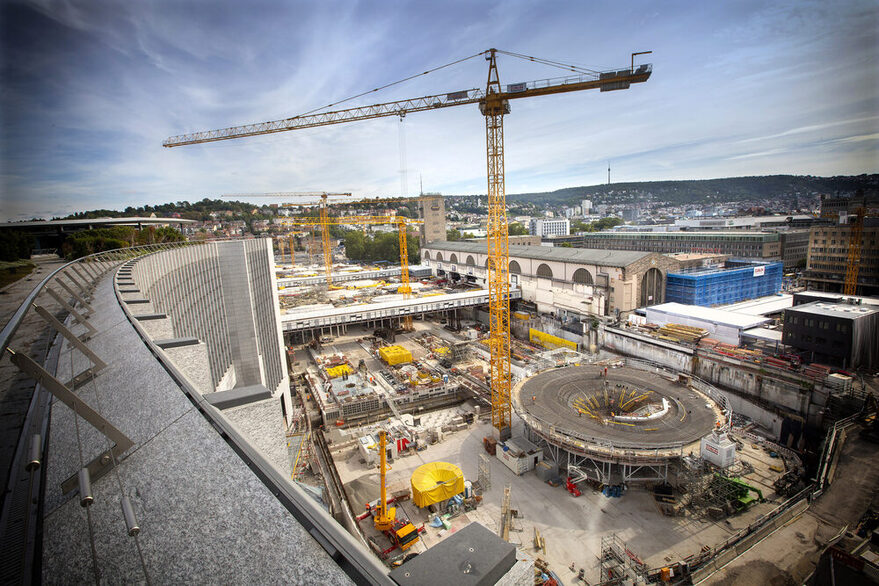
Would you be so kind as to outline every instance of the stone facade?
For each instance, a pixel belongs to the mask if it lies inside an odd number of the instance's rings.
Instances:
[[[553,249],[510,245],[510,280],[512,285],[521,288],[523,300],[534,303],[542,313],[585,317],[599,315],[624,316],[640,306],[661,303],[665,300],[665,279],[668,272],[681,270],[681,262],[668,256],[652,253],[613,252],[576,249]],[[464,280],[486,287],[487,271],[486,267],[487,255],[485,243],[455,242],[451,243],[431,243],[422,250],[422,262],[436,274],[449,276],[454,280]]]

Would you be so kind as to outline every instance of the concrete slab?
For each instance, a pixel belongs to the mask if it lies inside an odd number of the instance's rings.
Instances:
[[[206,394],[205,397],[209,403],[221,410],[244,405],[264,400],[271,397],[271,392],[265,387],[261,385],[252,385],[254,386],[240,387],[225,391],[220,391]]]

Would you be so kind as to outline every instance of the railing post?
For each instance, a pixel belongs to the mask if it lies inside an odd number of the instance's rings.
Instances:
[[[122,454],[134,445],[131,439],[124,434],[82,400],[66,386],[26,355],[7,348],[7,352],[11,355],[11,360],[19,369],[27,374],[74,411],[74,416],[80,416],[114,443],[113,447],[99,455],[86,465],[93,480],[100,478],[113,468],[115,460],[121,458]],[[60,486],[64,495],[78,487],[78,473],[63,481]]]
[[[53,289],[47,286],[45,289],[49,295],[55,299],[58,303],[72,315],[75,320],[81,324],[88,330],[86,334],[82,339],[87,339],[97,334],[97,329],[89,323],[87,319],[78,312],[60,295]]]
[[[71,331],[53,316],[44,308],[35,304],[34,303],[33,307],[37,313],[52,327],[62,335],[91,361],[93,365],[75,376],[71,371],[71,380],[64,384],[74,390],[91,379],[108,365],[89,348]]]

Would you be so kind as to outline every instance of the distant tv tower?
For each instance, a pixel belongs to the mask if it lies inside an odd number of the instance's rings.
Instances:
[[[609,161],[608,163],[608,170],[607,168],[608,177],[607,182],[609,186],[611,182],[611,169]]]

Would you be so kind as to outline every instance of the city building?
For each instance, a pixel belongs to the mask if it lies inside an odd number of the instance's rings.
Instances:
[[[808,353],[807,360],[848,369],[862,368],[873,369],[879,366],[879,307],[862,303],[856,297],[839,303],[820,301],[797,305],[785,311],[783,342],[801,352]]]
[[[639,216],[639,212],[638,208],[632,207],[626,207],[622,212],[622,216],[623,220],[630,222],[638,221]]]
[[[817,224],[827,224],[828,220],[819,218],[806,214],[797,215],[755,216],[727,217],[716,217],[693,219],[676,219],[674,225],[677,229],[698,231],[717,230],[729,231],[736,230],[770,230],[786,228],[809,228]]]
[[[879,199],[875,190],[867,194],[861,191],[852,196],[831,196],[821,195],[820,210],[820,215],[823,219],[827,219],[836,223],[846,223],[849,216],[854,216],[858,208],[862,207],[866,209],[868,214],[873,215],[879,210]]]
[[[833,225],[813,228],[810,232],[807,266],[804,276],[806,288],[828,292],[842,292],[847,268],[851,230],[851,225]],[[879,294],[879,218],[868,217],[864,219],[858,275],[857,294],[869,296]]]
[[[588,215],[591,213],[593,205],[591,200],[585,199],[581,201],[581,211],[583,216]]]
[[[639,307],[663,302],[665,298],[665,285],[667,273],[681,270],[681,262],[665,255],[634,251],[615,251],[512,245],[509,248],[511,285],[521,287],[523,299],[535,304],[540,312],[559,315],[609,315],[626,314]],[[422,250],[423,264],[431,267],[437,274],[487,287],[487,247],[485,242],[460,241],[428,243]]]
[[[530,234],[542,237],[556,235],[570,235],[570,221],[567,219],[531,219],[529,229]]]
[[[663,253],[690,252],[710,252],[744,258],[753,258],[765,260],[782,260],[780,239],[778,233],[745,231],[737,232],[711,231],[707,232],[640,232],[606,231],[602,232],[585,233],[581,236],[556,240],[551,237],[546,238],[544,242],[556,245],[562,242],[568,242],[575,247],[598,249],[627,250]]]
[[[722,266],[691,269],[667,274],[666,295],[667,301],[691,305],[710,306],[733,303],[777,294],[782,289],[782,263],[740,260],[729,260]]]
[[[810,230],[778,230],[778,234],[781,247],[783,266],[785,271],[790,271],[804,268],[808,257],[809,244],[810,234]]]
[[[421,228],[422,242],[445,241],[447,237],[446,230],[446,215],[444,199],[442,195],[436,194],[421,195],[421,214],[424,222]]]

